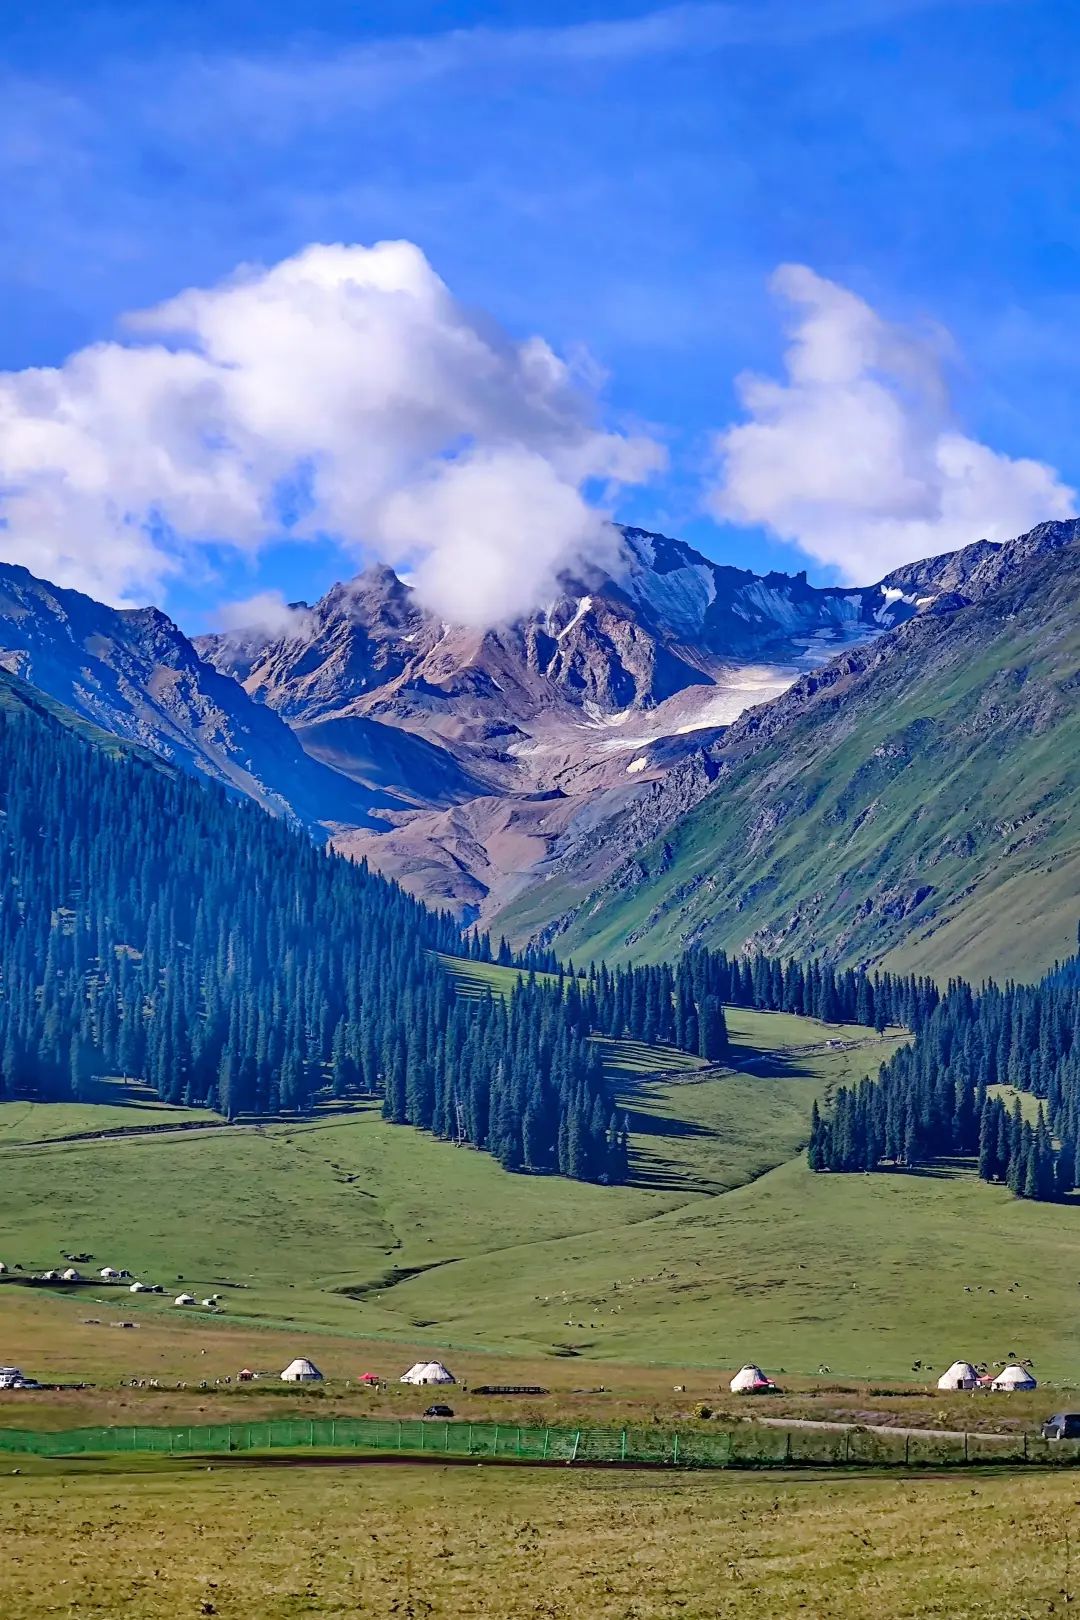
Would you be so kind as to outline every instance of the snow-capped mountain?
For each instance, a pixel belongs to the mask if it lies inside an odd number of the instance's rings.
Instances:
[[[522,882],[569,828],[604,820],[683,764],[750,706],[769,700],[843,647],[857,645],[911,618],[926,591],[887,583],[862,589],[812,587],[804,575],[761,575],[712,563],[681,540],[625,528],[620,569],[564,577],[560,596],[523,620],[483,631],[447,625],[426,611],[392,570],[379,566],[333,588],[315,605],[297,604],[288,634],[261,638],[253,630],[200,638],[196,646],[219,670],[240,678],[249,696],[287,719],[308,751],[369,789],[390,788],[415,808],[380,818],[386,829],[342,840],[423,896],[477,915]],[[386,774],[386,731],[399,737],[393,781]]]
[[[623,530],[623,567],[618,573],[563,577],[563,594],[524,620],[484,631],[448,626],[426,612],[393,571],[379,566],[331,590],[321,601],[297,614],[297,630],[261,643],[250,630],[197,640],[199,649],[217,668],[240,677],[248,692],[292,722],[310,725],[349,714],[381,719],[437,739],[501,781],[521,744],[553,724],[592,727],[622,724],[629,713],[646,714],[693,688],[695,696],[682,709],[709,708],[717,693],[743,691],[747,669],[759,672],[750,689],[781,688],[836,649],[893,627],[917,611],[917,593],[886,585],[860,590],[811,587],[803,574],[762,576],[712,563],[684,543],[635,529]]]

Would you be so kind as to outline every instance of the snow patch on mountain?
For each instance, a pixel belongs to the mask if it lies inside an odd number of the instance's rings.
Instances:
[[[593,600],[590,595],[585,595],[578,600],[574,614],[567,624],[556,633],[556,639],[560,641],[592,610]]]

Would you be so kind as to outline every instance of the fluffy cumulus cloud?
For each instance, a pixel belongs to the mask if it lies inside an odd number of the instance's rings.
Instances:
[[[74,355],[61,367],[0,374],[0,556],[118,603],[163,590],[194,545],[224,545],[253,554],[276,537],[331,536],[356,553],[409,566],[432,608],[460,622],[489,623],[539,604],[562,568],[609,544],[604,507],[618,485],[647,478],[663,461],[655,442],[604,430],[588,373],[577,372],[539,338],[515,341],[458,302],[415,245],[386,241],[373,247],[316,245],[267,270],[243,271],[221,286],[191,290],[126,322],[131,340],[98,344]]]
[[[1005,540],[1046,519],[1068,516],[1076,507],[1076,496],[1047,464],[1005,455],[961,433],[950,415],[945,378],[948,343],[942,333],[913,333],[891,325],[855,294],[799,265],[787,265],[775,272],[771,287],[787,310],[790,341],[785,357],[786,381],[748,375],[739,380],[739,395],[748,419],[717,434],[719,477],[709,496],[710,511],[721,520],[764,526],[822,563],[834,565],[852,582],[868,582],[903,562],[960,547],[981,538]]]

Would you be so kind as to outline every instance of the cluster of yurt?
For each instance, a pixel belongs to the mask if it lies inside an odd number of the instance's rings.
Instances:
[[[311,1360],[305,1358],[296,1358],[281,1372],[280,1377],[281,1381],[292,1383],[306,1383],[323,1381],[323,1375]]]
[[[778,1388],[756,1364],[745,1364],[730,1382],[730,1391],[735,1394],[759,1394],[780,1393]]]
[[[417,1362],[400,1377],[399,1382],[414,1385],[444,1385],[457,1383],[455,1377],[445,1365],[437,1361],[430,1362]]]
[[[973,1364],[967,1361],[956,1361],[937,1379],[937,1388],[942,1391],[967,1391],[987,1388],[994,1392],[1028,1391],[1037,1388],[1037,1381],[1027,1367],[1016,1363],[1007,1365],[995,1376],[980,1370]]]

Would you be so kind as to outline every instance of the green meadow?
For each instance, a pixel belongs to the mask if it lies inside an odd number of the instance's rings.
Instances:
[[[89,1253],[88,1274],[108,1264],[166,1288],[165,1297],[123,1295],[126,1315],[172,1311],[176,1292],[222,1293],[225,1321],[265,1323],[338,1333],[536,1352],[682,1359],[691,1345],[669,1343],[667,1308],[654,1301],[655,1331],[642,1330],[642,1311],[627,1304],[582,1344],[559,1301],[594,1297],[601,1278],[615,1280],[639,1252],[652,1265],[673,1236],[661,1222],[682,1219],[704,1233],[719,1201],[800,1154],[813,1097],[877,1064],[897,1041],[778,1015],[734,1010],[730,1065],[716,1070],[685,1054],[624,1042],[604,1042],[607,1067],[631,1125],[633,1182],[617,1189],[505,1172],[487,1155],[384,1123],[376,1102],[293,1122],[178,1129],[80,1139],[88,1127],[190,1125],[183,1111],[13,1103],[0,1106],[0,1228],[5,1235],[4,1263],[27,1274],[58,1265],[65,1253]],[[712,1360],[711,1328],[692,1353],[703,1364]],[[95,1290],[66,1290],[68,1303],[82,1306]],[[12,1280],[0,1292],[5,1305],[24,1291]]]
[[[0,1258],[26,1275],[59,1264],[63,1253],[91,1253],[88,1274],[108,1264],[166,1288],[164,1296],[135,1295],[98,1285],[44,1290],[0,1284],[0,1309],[11,1314],[49,1301],[74,1324],[114,1316],[184,1334],[210,1325],[206,1313],[173,1307],[175,1293],[222,1294],[222,1311],[212,1327],[496,1354],[508,1358],[715,1370],[753,1359],[784,1374],[898,1379],[960,1357],[989,1361],[1033,1357],[1041,1378],[1067,1381],[1080,1375],[1080,1208],[1016,1202],[959,1163],[909,1175],[813,1176],[802,1155],[812,1101],[876,1068],[905,1036],[732,1008],[730,1061],[718,1068],[682,1053],[620,1041],[604,1042],[607,1069],[630,1121],[632,1180],[616,1189],[504,1171],[487,1155],[384,1123],[374,1101],[302,1120],[80,1138],[90,1114],[105,1129],[190,1123],[141,1101],[136,1109],[10,1104],[0,1107]],[[97,1337],[94,1365],[57,1347],[37,1373],[108,1375],[132,1360],[129,1340]],[[488,966],[475,976],[481,987],[507,992],[515,975]]]

